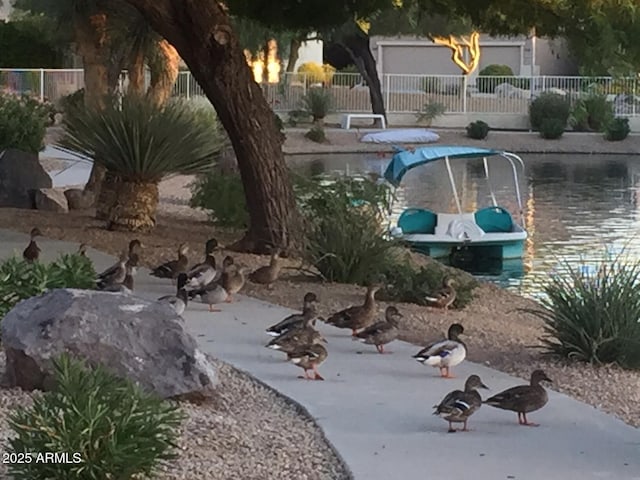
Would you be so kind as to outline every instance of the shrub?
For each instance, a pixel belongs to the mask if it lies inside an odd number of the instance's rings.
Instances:
[[[300,65],[297,72],[305,75],[304,80],[307,85],[319,83],[326,84],[330,83],[335,72],[335,68],[328,64],[321,64],[314,62],[307,62]]]
[[[305,137],[314,142],[319,143],[324,143],[326,140],[326,136],[325,132],[323,128],[319,126],[315,126],[305,133]]]
[[[552,275],[549,282],[544,289],[546,296],[541,299],[540,308],[526,310],[539,318],[545,323],[543,345],[545,352],[576,360],[598,364],[617,363],[626,368],[640,368],[640,356],[638,350],[640,339],[640,264],[636,263],[626,263],[622,255],[598,263],[594,273],[584,273],[567,261],[563,265],[565,273]]]
[[[623,140],[627,137],[630,132],[629,122],[628,118],[616,117],[606,126],[605,131],[605,138],[610,141],[619,141]]]
[[[564,133],[565,125],[560,119],[554,118],[547,118],[542,121],[540,128],[540,134],[542,138],[547,139],[557,139],[561,137]]]
[[[530,123],[535,130],[541,130],[542,124],[545,119],[555,119],[559,121],[556,124],[562,124],[563,131],[566,126],[570,111],[570,105],[566,98],[560,94],[548,92],[543,92],[540,96],[533,101],[530,106]]]
[[[178,458],[172,451],[175,447],[174,440],[183,417],[177,407],[144,392],[130,381],[116,377],[102,368],[86,369],[81,362],[72,360],[65,355],[54,361],[54,368],[56,385],[52,391],[36,396],[31,407],[20,407],[10,414],[8,423],[16,436],[8,440],[9,452],[31,452],[35,455],[41,452],[68,452],[79,456],[79,462],[45,462],[13,463],[9,465],[9,472],[17,480],[57,479],[62,480],[81,479],[94,480],[111,478],[128,479],[142,475],[151,476],[156,472],[161,463]]]
[[[320,122],[333,110],[333,97],[329,89],[318,87],[310,88],[302,100],[302,110],[312,117],[314,122]]]
[[[591,93],[588,95],[578,98],[571,111],[571,123],[574,129],[578,131],[585,131],[589,130],[596,131],[603,131],[614,117],[614,110],[612,102],[608,101],[605,94]]]
[[[301,110],[291,110],[288,115],[288,124],[292,127],[296,127],[300,123],[307,123],[311,120],[311,116],[308,112]]]
[[[444,104],[437,102],[431,102],[431,101],[424,104],[423,109],[416,114],[418,122],[424,122],[427,126],[431,126],[432,122],[438,117],[446,113],[446,107]]]
[[[74,254],[64,254],[56,261],[48,265],[39,262],[31,263],[15,257],[10,258],[0,263],[0,320],[20,301],[33,296],[39,295],[52,288],[78,288],[85,289],[94,287],[96,274],[90,259]]]
[[[213,223],[219,226],[238,228],[246,228],[249,224],[249,216],[247,210],[244,190],[241,178],[238,173],[227,173],[217,168],[200,176],[192,185],[192,197],[190,201],[191,207],[198,207],[207,210]]]
[[[483,121],[479,120],[469,124],[466,128],[466,132],[468,137],[475,139],[481,140],[486,138],[490,130],[489,125]]]
[[[44,147],[44,140],[46,128],[50,121],[51,107],[31,97],[6,94],[0,94],[0,152],[6,149],[12,148],[36,154]]]
[[[476,86],[479,92],[484,93],[494,93],[496,86],[502,83],[510,83],[510,79],[504,77],[513,77],[514,73],[508,65],[491,64],[479,71],[476,81]],[[488,77],[500,77],[498,78],[486,78]]]

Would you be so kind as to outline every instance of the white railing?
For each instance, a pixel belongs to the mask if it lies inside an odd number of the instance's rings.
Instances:
[[[419,75],[385,74],[380,80],[387,113],[415,113],[431,102],[442,104],[448,113],[519,114],[526,115],[532,99],[544,92],[556,92],[567,96],[573,103],[579,96],[594,92],[605,95],[614,103],[616,115],[633,116],[640,115],[640,79],[634,78],[538,76],[534,77],[483,77],[467,78],[455,75]],[[299,73],[284,73],[277,84],[262,84],[265,97],[276,112],[285,112],[300,109],[302,100],[309,88],[321,86],[329,88],[334,99],[335,110],[339,112],[369,112],[371,108],[368,85],[358,73],[337,73],[321,78]],[[32,95],[44,100],[55,101],[84,87],[83,71],[79,69],[51,70],[43,69],[0,69],[0,90]],[[180,73],[174,88],[174,95],[183,97],[204,96],[203,90],[188,71]]]

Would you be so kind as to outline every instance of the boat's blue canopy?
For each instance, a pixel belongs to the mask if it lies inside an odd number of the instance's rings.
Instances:
[[[480,148],[469,146],[430,146],[418,148],[412,151],[396,148],[397,152],[393,156],[391,161],[387,167],[384,176],[386,180],[395,186],[399,185],[404,175],[412,168],[446,158],[479,158],[504,154],[503,151],[497,150]]]

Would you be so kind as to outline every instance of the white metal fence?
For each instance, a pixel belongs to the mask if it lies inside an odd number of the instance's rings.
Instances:
[[[572,101],[589,92],[604,94],[612,101],[617,115],[630,116],[640,115],[640,80],[635,78],[542,76],[532,77],[477,77],[468,79],[463,76],[449,75],[419,75],[385,74],[381,79],[384,102],[388,113],[414,113],[424,108],[425,104],[442,104],[448,113],[527,114],[531,99],[546,91],[556,92],[568,96]],[[334,100],[335,110],[339,112],[369,112],[371,108],[368,85],[358,73],[338,73],[322,78],[307,74],[285,73],[277,84],[262,84],[264,94],[274,111],[285,112],[300,109],[302,100],[309,88],[323,86],[330,89]],[[51,70],[42,69],[0,69],[0,90],[33,95],[54,102],[66,95],[73,93],[84,86],[83,71],[79,69]],[[202,89],[189,72],[181,72],[174,87],[174,95],[183,97],[204,96]],[[127,75],[123,74],[123,86]]]

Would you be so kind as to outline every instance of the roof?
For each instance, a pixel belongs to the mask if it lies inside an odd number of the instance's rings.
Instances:
[[[418,148],[412,151],[400,149],[393,156],[384,174],[384,178],[393,185],[398,186],[405,173],[414,168],[435,161],[447,158],[479,158],[498,155],[502,155],[504,151],[467,146],[450,146],[438,145]]]

